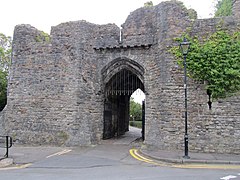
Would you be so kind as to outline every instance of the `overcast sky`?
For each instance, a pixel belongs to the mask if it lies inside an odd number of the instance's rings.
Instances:
[[[3,0],[1,2],[0,15],[1,19],[0,24],[0,32],[10,36],[14,35],[13,34],[14,26],[18,24],[30,24],[40,30],[50,33],[51,26],[57,25],[63,22],[81,20],[85,20],[92,23],[101,24],[114,23],[119,26],[124,23],[128,15],[133,11],[138,8],[143,6],[145,2],[150,0],[40,0]],[[208,18],[213,11],[213,2],[216,0],[182,0],[187,7],[191,7],[197,11],[200,18]],[[162,0],[152,0],[153,4],[155,5],[159,4]]]

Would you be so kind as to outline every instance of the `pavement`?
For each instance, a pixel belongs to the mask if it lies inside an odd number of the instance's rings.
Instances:
[[[141,137],[141,129],[131,127],[129,132],[122,136],[118,138],[106,140],[102,141],[102,145],[106,144],[119,145],[119,144],[133,146],[137,147],[139,152],[143,157],[147,157],[151,159],[168,163],[187,164],[205,164],[240,165],[240,154],[228,154],[206,153],[197,153],[189,152],[190,159],[183,158],[183,151],[170,151],[162,150],[155,148],[148,148],[147,146],[139,144],[139,137]],[[9,151],[9,158],[0,158],[0,168],[6,167],[15,164],[24,164],[36,162],[52,154],[66,150],[67,147],[27,147],[18,145],[14,145]],[[0,150],[0,155],[4,154],[4,150]],[[88,147],[79,147],[84,149],[88,149]]]
[[[144,156],[146,156],[152,159],[169,163],[191,164],[195,163],[196,164],[215,164],[230,165],[228,164],[235,165],[240,165],[240,154],[227,154],[207,153],[199,153],[189,152],[188,156],[191,157],[188,159],[183,157],[184,153],[183,151],[165,151],[167,150],[152,149],[142,148],[138,151]]]

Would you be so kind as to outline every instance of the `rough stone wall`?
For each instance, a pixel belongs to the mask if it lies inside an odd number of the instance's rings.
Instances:
[[[230,153],[234,153],[238,154],[240,151],[239,132],[240,124],[240,102],[239,100],[240,96],[233,97],[224,99],[220,99],[214,102],[212,110],[209,110],[207,103],[208,99],[207,100],[206,90],[204,93],[204,87],[200,84],[192,83],[190,89],[189,101],[190,105],[189,109],[190,129],[190,148],[196,150],[196,151],[207,152]],[[193,36],[197,36],[203,39],[208,37],[211,33],[215,32],[219,28],[226,30],[230,32],[234,32],[239,31],[240,26],[239,25],[240,19],[235,16],[228,16],[230,17],[217,18],[213,19],[197,20],[193,23],[192,29],[190,33]],[[196,95],[196,91],[198,92]]]
[[[144,69],[143,79],[146,98],[146,126],[145,143],[159,148],[175,150],[183,149],[184,125],[184,104],[183,71],[178,65],[173,55],[169,52],[169,48],[174,45],[179,46],[174,41],[175,37],[180,37],[187,29],[191,28],[191,34],[202,37],[211,34],[221,22],[223,28],[231,31],[239,29],[240,20],[237,16],[231,17],[193,21],[189,17],[185,8],[173,1],[162,3],[153,7],[140,8],[129,15],[126,21],[122,26],[121,41],[120,40],[120,30],[115,24],[97,25],[82,21],[64,23],[52,28],[49,42],[44,38],[42,32],[28,25],[22,25],[16,26],[14,35],[12,64],[8,89],[8,101],[3,126],[7,134],[11,135],[21,143],[36,144],[67,145],[86,145],[99,143],[103,135],[103,111],[105,82],[103,80],[102,70],[114,61],[131,61],[136,63]],[[240,121],[239,117],[240,107],[240,97],[233,97],[214,102],[213,109],[209,110],[207,105],[208,97],[203,85],[189,80],[188,92],[189,96],[189,151],[240,153]]]
[[[233,15],[239,17],[240,17],[240,0],[234,0],[233,3]]]
[[[96,66],[92,59],[88,60],[92,49],[89,44],[90,34],[96,25],[80,21],[77,22],[62,24],[52,29],[50,42],[37,42],[36,38],[42,33],[30,26],[22,25],[16,27],[14,35],[12,66],[9,84],[9,101],[7,111],[8,124],[5,129],[22,143],[28,143],[37,144],[41,143],[50,144],[68,144],[68,139],[71,145],[78,144],[92,144],[92,133],[99,129],[91,127],[91,120],[94,115],[94,111],[99,111],[100,107],[95,108],[90,101],[93,97],[94,101],[98,99],[95,95],[94,84],[88,80],[94,78],[93,70]]]

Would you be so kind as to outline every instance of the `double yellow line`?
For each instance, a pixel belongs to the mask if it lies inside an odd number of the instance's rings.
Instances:
[[[224,164],[204,164],[190,163],[182,164],[166,163],[157,161],[143,156],[139,154],[138,150],[136,149],[130,149],[129,151],[131,156],[136,159],[143,162],[154,165],[159,166],[171,167],[176,168],[196,169],[239,169],[240,171],[240,165]]]
[[[159,166],[167,166],[167,164],[155,162],[154,160],[144,157],[143,156],[139,154],[137,149],[130,149],[129,151],[131,155],[131,156],[140,161],[141,161],[151,164]]]

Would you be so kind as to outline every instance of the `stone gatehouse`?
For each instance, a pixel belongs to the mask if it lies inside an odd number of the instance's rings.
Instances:
[[[115,135],[120,135],[128,130],[129,120],[129,99],[133,91],[139,88],[146,94],[145,107],[145,144],[155,146],[159,148],[175,150],[183,149],[184,127],[184,102],[183,69],[177,65],[175,57],[168,51],[171,46],[179,46],[173,39],[181,36],[187,29],[191,28],[190,35],[202,36],[206,37],[217,29],[221,23],[221,28],[236,32],[240,28],[239,7],[239,0],[236,0],[234,8],[235,16],[221,18],[203,19],[192,20],[189,16],[187,10],[175,1],[163,2],[156,6],[140,8],[130,14],[127,18],[121,29],[114,24],[98,25],[84,21],[68,22],[52,27],[50,37],[29,25],[17,25],[14,32],[13,43],[12,65],[9,77],[8,90],[8,103],[1,115],[2,130],[16,139],[19,143],[35,145],[61,145],[74,146],[95,144],[100,142],[103,138],[109,138]],[[240,96],[232,97],[214,102],[210,111],[207,103],[208,97],[203,84],[197,83],[189,79],[188,94],[189,147],[190,151],[229,153],[240,153]]]

